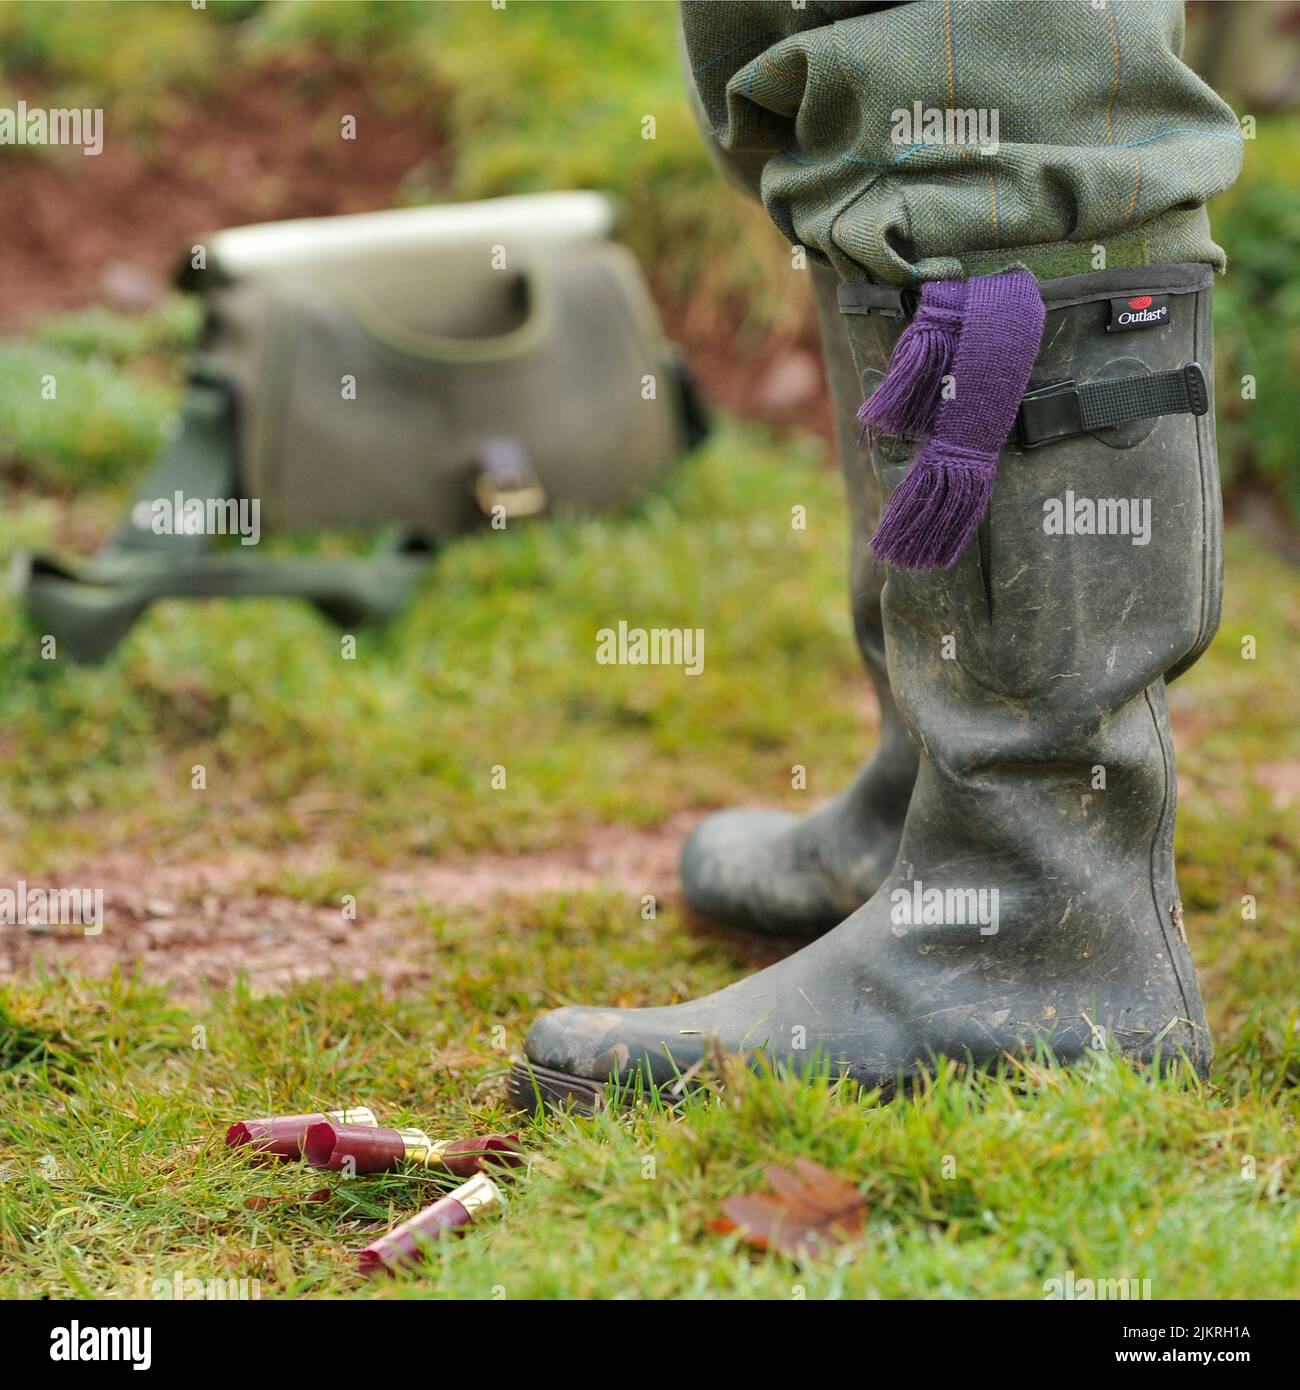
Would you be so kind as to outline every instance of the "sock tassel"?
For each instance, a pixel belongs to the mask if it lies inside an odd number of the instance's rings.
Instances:
[[[1012,429],[1041,341],[1046,312],[1034,277],[1024,270],[974,278],[967,281],[951,366],[953,393],[938,401],[931,436],[889,500],[870,544],[876,556],[899,568],[917,570],[951,567],[965,550],[989,505],[1000,450]],[[890,375],[899,356],[896,349]]]
[[[916,437],[931,434],[941,399],[944,379],[950,372],[965,294],[964,281],[936,281],[923,284],[917,313],[896,344],[884,379],[858,412],[858,418],[865,428],[893,435]]]
[[[939,566],[950,567],[965,549],[989,503],[998,454],[966,450],[940,439],[929,440],[891,497],[870,544],[874,554],[898,568],[928,571]]]

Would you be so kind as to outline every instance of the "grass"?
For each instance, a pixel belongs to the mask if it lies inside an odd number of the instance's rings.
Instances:
[[[130,982],[30,977],[0,992],[0,1293],[123,1296],[176,1276],[259,1280],[261,1296],[761,1296],[1037,1296],[1054,1277],[1152,1278],[1155,1296],[1278,1296],[1300,1277],[1300,1193],[1295,1124],[1300,1071],[1294,931],[1299,893],[1294,842],[1265,791],[1270,771],[1297,759],[1289,659],[1300,625],[1300,580],[1273,554],[1239,532],[1231,536],[1225,625],[1207,657],[1173,691],[1185,794],[1179,841],[1187,918],[1221,1048],[1212,1088],[1185,1094],[1102,1058],[1087,1074],[980,1081],[945,1073],[925,1095],[883,1107],[830,1087],[733,1076],[719,1104],[694,1102],[679,1119],[651,1109],[626,1120],[552,1121],[527,1133],[535,1161],[502,1215],[442,1252],[420,1276],[375,1286],[353,1272],[354,1250],[435,1190],[432,1178],[354,1179],[323,1204],[303,1200],[322,1183],[295,1167],[252,1167],[218,1142],[224,1125],[237,1116],[360,1101],[443,1133],[508,1128],[500,1076],[537,1009],[573,1000],[658,1003],[717,987],[747,968],[735,947],[700,940],[669,905],[644,922],[639,898],[588,894],[442,913],[429,903],[417,932],[434,986],[392,998],[373,985],[320,984],[261,999],[240,988],[191,1005]],[[808,765],[815,798],[846,776],[863,742],[843,603],[838,486],[813,449],[732,427],[630,516],[488,535],[448,548],[407,617],[341,662],[335,633],[294,605],[171,607],[150,616],[111,664],[97,671],[38,661],[14,612],[0,619],[6,651],[6,816],[30,875],[66,867],[135,838],[157,852],[213,857],[238,841],[329,842],[337,862],[314,876],[283,875],[263,889],[327,905],[379,864],[460,847],[561,844],[599,821],[651,825],[682,806],[745,798],[805,805],[787,786],[792,762]],[[851,1260],[803,1266],[747,1253],[709,1228],[722,1196],[761,1185],[761,1166],[805,1153],[853,1177],[872,1206],[866,1246]],[[704,676],[595,666],[595,627],[620,615],[706,627]],[[188,790],[194,761],[216,770],[205,794]],[[794,499],[809,506],[809,532],[787,527]],[[508,788],[493,792],[487,773],[497,760],[509,766]],[[8,527],[34,525],[23,507]]]
[[[0,796],[27,863],[48,864],[69,850],[144,840],[159,846],[221,822],[238,839],[287,845],[311,840],[324,826],[303,808],[325,786],[332,804],[329,832],[350,856],[554,846],[602,820],[651,825],[680,805],[715,803],[748,790],[778,795],[795,760],[808,765],[814,795],[830,793],[855,736],[854,667],[843,588],[844,533],[838,485],[813,445],[776,443],[754,431],[729,428],[627,519],[571,520],[552,526],[487,533],[445,549],[404,618],[386,631],[359,634],[356,660],[344,659],[338,633],[307,607],[291,603],[163,605],[144,619],[109,666],[98,669],[41,659],[39,639],[10,604],[0,608],[0,649],[11,677],[0,688],[0,724],[27,756],[5,760]],[[597,632],[623,618],[635,626],[699,626],[705,633],[705,672],[689,678],[678,669],[597,666]],[[62,515],[43,496],[29,495],[0,525],[0,563],[17,547],[51,542]],[[845,693],[836,714],[790,741],[789,712],[820,700],[829,679]],[[714,756],[698,756],[723,726],[736,736]],[[206,791],[191,791],[191,767],[208,768]],[[789,524],[795,504],[808,509],[807,530]],[[492,768],[506,768],[507,787],[493,790]],[[763,678],[736,680],[742,663]]]
[[[524,1129],[533,1164],[512,1186],[506,1211],[439,1252],[418,1275],[370,1283],[354,1272],[355,1250],[446,1186],[429,1176],[323,1179],[295,1165],[260,1166],[226,1150],[219,1135],[234,1116],[368,1099],[388,1122],[421,1122],[441,1133],[514,1126],[498,1100],[503,1059],[490,1034],[499,1023],[513,1044],[538,998],[597,992],[645,1003],[678,975],[703,988],[721,982],[730,965],[667,915],[645,927],[629,903],[594,896],[538,901],[507,915],[430,916],[427,947],[440,961],[439,985],[422,998],[388,999],[369,986],[321,985],[266,999],[235,990],[194,1009],[179,1009],[148,988],[51,979],[5,991],[3,1148],[0,1152],[0,1295],[146,1297],[157,1279],[257,1279],[261,1296],[496,1297],[1040,1297],[1049,1278],[1151,1278],[1154,1297],[1282,1297],[1300,1278],[1300,1184],[1284,1069],[1300,1062],[1294,1010],[1285,1049],[1256,1084],[1188,1092],[1143,1078],[1105,1055],[1072,1076],[1035,1068],[1011,1079],[973,1079],[945,1069],[921,1095],[881,1107],[847,1087],[732,1074],[721,1091],[694,1097],[677,1116],[650,1105],[630,1116],[556,1120]],[[864,1245],[836,1260],[805,1262],[751,1254],[710,1229],[723,1197],[762,1186],[762,1168],[804,1153],[853,1178],[871,1208]]]
[[[1084,1072],[975,1079],[945,1069],[922,1094],[882,1107],[846,1088],[740,1074],[671,1115],[651,1106],[623,1118],[548,1121],[525,1129],[533,1161],[502,1213],[442,1249],[415,1278],[365,1284],[354,1271],[354,1250],[437,1190],[429,1176],[332,1181],[329,1202],[305,1200],[323,1183],[295,1166],[253,1166],[219,1142],[227,1122],[254,1114],[369,1101],[385,1119],[446,1133],[509,1128],[501,1077],[536,1010],[568,1001],[657,1004],[718,987],[750,966],[742,947],[693,934],[670,903],[645,921],[639,895],[577,893],[444,911],[426,902],[413,928],[431,984],[390,995],[376,983],[319,982],[260,997],[244,985],[195,1002],[138,981],[36,973],[0,986],[0,1295],[127,1297],[166,1277],[258,1279],[263,1296],[1040,1297],[1052,1277],[1151,1278],[1155,1297],[1284,1296],[1300,1283],[1300,1018],[1300,888],[1294,831],[1277,799],[1300,763],[1292,658],[1300,632],[1300,576],[1249,530],[1230,532],[1224,626],[1206,658],[1171,690],[1183,789],[1178,848],[1187,922],[1220,1048],[1210,1085],[1183,1092],[1101,1056]],[[344,661],[335,630],[296,603],[159,605],[102,669],[47,660],[10,599],[0,599],[0,830],[28,878],[90,870],[106,852],[211,862],[239,847],[329,846],[332,863],[274,873],[253,890],[327,907],[384,868],[457,852],[565,847],[601,824],[653,827],[681,809],[755,800],[802,809],[840,787],[868,743],[845,600],[841,490],[817,446],[725,421],[715,439],[627,515],[486,533],[445,548],[401,621],[359,636],[357,660]],[[805,312],[792,296],[744,288],[785,283],[789,261],[755,209],[721,194],[685,116],[671,60],[671,6],[610,6],[555,45],[556,6],[449,6],[237,5],[200,15],[165,7],[0,6],[7,74],[35,72],[70,101],[124,101],[142,140],[159,95],[281,45],[318,43],[405,81],[444,83],[457,165],[443,196],[482,196],[536,186],[594,182],[622,196],[636,246],[667,288],[716,306],[738,296],[757,319]],[[0,438],[10,495],[0,520],[0,566],[21,547],[89,550],[112,525],[126,488],[156,448],[194,312],[175,301],[148,316],[63,315],[0,347]],[[865,1246],[841,1262],[753,1256],[709,1227],[724,1196],[761,1186],[763,1165],[807,1154],[855,1180],[871,1207]],[[705,673],[596,666],[596,631],[618,622],[704,628]],[[1248,212],[1235,202],[1231,244],[1247,244]],[[571,110],[583,111],[583,140],[561,141]],[[1232,403],[1234,440],[1260,418]],[[323,536],[294,544],[351,549],[363,542]],[[808,791],[790,790],[792,764],[808,767]],[[643,114],[659,115],[654,144],[639,137]],[[56,404],[39,401],[43,375],[58,380]],[[1286,199],[1260,225],[1289,226]],[[794,505],[807,507],[808,530],[791,529]],[[207,768],[207,790],[191,790],[193,765]],[[1246,343],[1232,370],[1256,370]]]

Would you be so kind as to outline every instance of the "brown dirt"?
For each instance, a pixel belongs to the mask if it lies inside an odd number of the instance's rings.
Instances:
[[[806,432],[832,443],[829,395],[821,362],[816,324],[810,301],[796,331],[760,336],[743,331],[740,315],[715,305],[688,305],[660,302],[668,336],[681,347],[696,384],[712,407],[747,418],[759,419],[777,428]]]
[[[436,184],[445,174],[447,153],[439,130],[437,98],[431,94],[424,106],[394,111],[376,106],[365,84],[318,55],[308,53],[229,76],[204,97],[168,105],[146,138],[107,140],[100,155],[90,158],[75,150],[52,152],[59,157],[7,155],[0,168],[5,206],[23,213],[0,220],[0,331],[13,331],[41,313],[109,303],[122,308],[142,307],[167,284],[181,251],[198,236],[224,226],[269,220],[366,211],[392,207],[403,178],[419,167],[423,182]],[[346,113],[357,117],[357,140],[341,139],[339,118]],[[18,93],[39,104],[39,92]]]
[[[96,937],[10,926],[0,929],[0,979],[25,973],[45,962],[101,978],[118,966],[128,973],[139,967],[144,979],[172,985],[177,998],[194,998],[206,988],[227,987],[241,971],[259,992],[275,992],[301,980],[337,975],[355,979],[374,976],[393,989],[416,988],[430,977],[434,962],[425,922],[429,909],[502,906],[540,894],[608,889],[670,902],[677,894],[677,855],[697,812],[686,812],[649,831],[607,826],[570,851],[521,855],[490,854],[403,866],[374,873],[358,869],[357,920],[344,921],[339,906],[305,902],[271,887],[287,877],[334,871],[334,863],[317,851],[291,855],[245,851],[216,863],[173,862],[145,863],[127,852],[84,864],[42,887],[92,887],[104,890],[104,930]],[[20,875],[5,871],[0,881],[11,886]]]

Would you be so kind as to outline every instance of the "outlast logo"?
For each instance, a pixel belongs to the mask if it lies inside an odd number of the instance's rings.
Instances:
[[[1107,332],[1117,332],[1150,327],[1169,322],[1168,295],[1156,296],[1144,293],[1128,298],[1110,300],[1110,319],[1107,325]]]

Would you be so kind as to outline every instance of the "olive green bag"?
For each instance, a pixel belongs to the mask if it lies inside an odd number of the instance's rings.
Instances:
[[[119,532],[80,572],[45,557],[28,558],[19,579],[31,617],[75,660],[103,660],[149,603],[160,597],[291,595],[309,600],[342,626],[387,619],[401,607],[436,541],[556,508],[594,511],[620,506],[650,485],[705,432],[701,411],[659,324],[637,265],[627,251],[610,240],[612,208],[600,194],[562,193],[224,230],[192,249],[179,281],[205,298],[205,330],[192,367],[176,440],[139,487]],[[261,558],[240,544],[210,550],[211,535],[256,500],[259,530],[279,533],[341,527],[392,528],[384,551],[367,559]]]

